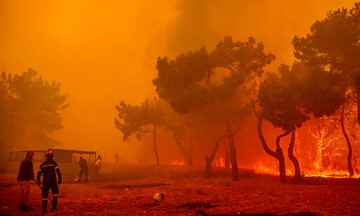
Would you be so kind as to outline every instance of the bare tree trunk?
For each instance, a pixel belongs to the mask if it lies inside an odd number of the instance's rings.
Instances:
[[[294,156],[293,152],[295,141],[295,130],[291,132],[291,139],[288,150],[288,154],[289,158],[292,162],[295,168],[294,183],[299,183],[301,178],[300,173],[300,166],[298,161],[296,157]]]
[[[352,155],[352,149],[351,145],[350,140],[345,129],[344,123],[344,119],[345,105],[343,105],[342,107],[341,118],[341,122],[340,120],[342,131],[342,132],[346,141],[348,148],[348,153],[347,160],[349,173],[350,177],[354,175],[354,172],[352,166],[352,159],[351,161]]]
[[[219,137],[215,143],[214,147],[210,156],[206,156],[204,157],[205,163],[205,178],[211,178],[211,165],[217,151],[220,145],[220,141],[224,138],[228,136],[229,135],[224,135],[220,137]]]
[[[158,125],[154,124],[154,132],[153,130],[154,136],[154,149],[156,160],[157,166],[160,166],[158,153],[157,148],[156,136],[157,134],[156,135],[157,130],[157,126]]]
[[[275,158],[277,158],[277,154],[276,152],[271,150],[268,146],[263,135],[262,130],[262,124],[263,118],[261,117],[259,117],[258,120],[257,130],[258,134],[259,137],[262,145],[266,153],[270,155]]]
[[[176,143],[180,150],[180,151],[184,157],[185,157],[187,161],[189,166],[192,166],[193,165],[192,150],[192,141],[190,144],[190,151],[186,151],[184,147],[180,141],[179,139],[173,131],[173,135]]]
[[[220,145],[220,142],[225,138],[231,136],[229,135],[233,136],[239,132],[240,130],[240,128],[239,128],[231,134],[228,134],[220,136],[216,141],[211,154],[210,156],[206,156],[204,157],[205,163],[205,178],[210,178],[211,176],[211,165],[217,151]]]
[[[224,142],[225,152],[224,162],[225,164],[225,168],[229,168],[230,166],[230,154],[228,144],[227,142]]]
[[[190,141],[189,151],[187,151],[187,158],[188,164],[189,166],[193,166],[193,156],[192,158],[193,152],[193,145],[192,138],[191,136]]]
[[[229,135],[228,140],[229,138],[230,150],[231,157],[232,173],[232,180],[234,181],[238,181],[239,179],[238,173],[238,169],[236,155],[236,150],[234,141],[233,136],[233,134],[230,122],[226,122],[226,128]]]
[[[360,93],[358,92],[356,93],[357,99],[357,114],[358,122],[360,125]]]
[[[276,140],[276,148],[277,158],[279,162],[279,166],[280,180],[282,183],[286,183],[286,178],[285,165],[285,161],[283,152],[281,147],[280,146],[280,139],[283,137],[288,136],[286,135],[290,134],[290,131],[288,131],[278,136]]]
[[[212,161],[209,156],[205,156],[204,158],[205,164],[205,179],[207,179],[211,178],[211,165]]]
[[[357,114],[359,125],[360,123],[360,94],[358,90],[357,95]],[[358,183],[360,186],[360,176],[359,179]]]
[[[265,139],[263,135],[262,129],[262,125],[263,117],[256,112],[255,105],[254,103],[253,109],[255,114],[258,119],[257,131],[262,145],[266,153],[275,158],[279,161],[279,168],[280,180],[282,183],[286,183],[285,163],[284,156],[281,148],[279,143],[281,138],[282,137],[287,135],[291,132],[287,132],[279,136],[278,137],[276,143],[277,149],[276,147],[276,152],[271,150],[268,146]]]

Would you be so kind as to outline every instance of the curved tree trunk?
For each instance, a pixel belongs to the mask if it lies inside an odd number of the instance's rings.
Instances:
[[[360,95],[359,90],[356,94],[357,98],[357,102],[356,100],[357,106],[357,115],[359,125],[360,123]]]
[[[234,181],[238,181],[239,179],[238,173],[238,169],[236,155],[236,150],[234,141],[233,136],[233,134],[230,122],[226,122],[226,128],[229,135],[228,140],[229,138],[230,150],[231,159],[232,171],[232,180]]]
[[[184,147],[180,141],[179,139],[173,131],[173,136],[178,147],[179,147],[181,154],[185,157],[187,161],[189,166],[193,166],[192,147],[192,142],[190,142],[190,150],[188,151],[186,151]]]
[[[205,156],[204,158],[205,164],[205,179],[210,179],[211,177],[211,165],[212,161],[209,156]]]
[[[360,125],[360,94],[358,90],[357,95],[357,112],[358,122]],[[358,183],[360,186],[360,176],[359,179]]]
[[[153,130],[154,136],[154,151],[156,159],[157,166],[158,166],[160,165],[159,160],[159,158],[157,148],[156,136],[157,134],[156,135],[157,130],[157,126],[158,125],[154,124],[154,132]]]
[[[224,160],[225,166],[225,168],[229,168],[230,166],[230,154],[228,144],[227,142],[224,142],[225,152]]]
[[[240,131],[240,128],[239,128],[231,134],[228,134],[220,136],[216,141],[211,154],[210,156],[206,156],[204,157],[205,163],[205,178],[211,178],[211,165],[217,151],[220,145],[220,142],[225,138],[230,136],[230,135],[234,136],[236,134]]]
[[[290,131],[287,131],[277,137],[276,142],[276,148],[277,158],[279,162],[279,166],[280,180],[282,183],[286,183],[286,178],[285,165],[285,161],[283,152],[281,147],[280,146],[280,140],[281,138],[286,136],[290,134]]]
[[[287,135],[291,132],[286,132],[283,134],[277,137],[276,146],[277,146],[276,151],[276,152],[271,150],[268,146],[265,139],[263,135],[262,129],[262,125],[263,117],[256,112],[255,105],[254,103],[253,109],[255,114],[258,119],[257,131],[262,145],[266,153],[275,158],[279,161],[279,166],[280,180],[282,183],[286,183],[285,163],[284,156],[281,148],[279,143],[281,138],[282,137]]]
[[[348,148],[348,153],[347,160],[349,173],[350,177],[354,175],[354,172],[352,166],[352,149],[351,145],[350,140],[345,129],[344,122],[344,113],[345,107],[343,104],[342,108],[341,117],[341,122],[340,120],[342,131],[342,132],[346,141]]]
[[[294,181],[294,183],[299,183],[301,179],[300,172],[300,167],[299,163],[297,159],[294,155],[293,152],[295,141],[295,130],[291,132],[291,139],[288,150],[288,154],[289,158],[292,162],[294,166],[295,170]]]
[[[211,178],[211,165],[217,151],[220,145],[220,141],[224,138],[228,136],[229,135],[224,135],[220,137],[219,137],[215,143],[214,147],[210,156],[206,156],[204,157],[205,163],[205,178]]]

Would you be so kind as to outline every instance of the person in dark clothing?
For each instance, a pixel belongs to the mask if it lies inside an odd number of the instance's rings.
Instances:
[[[34,175],[33,164],[32,160],[34,156],[34,154],[32,151],[28,151],[26,155],[26,157],[21,163],[19,168],[19,172],[17,178],[17,180],[21,188],[22,193],[21,198],[21,205],[19,209],[22,211],[33,210],[32,208],[27,205],[27,202],[30,190],[30,180],[34,180],[35,182]]]
[[[79,164],[80,168],[79,177],[77,182],[80,182],[83,175],[85,175],[85,183],[87,182],[88,178],[88,170],[87,161],[82,157],[80,157]]]
[[[59,191],[58,187],[62,182],[62,178],[60,170],[57,163],[53,160],[54,156],[52,151],[50,149],[46,154],[46,161],[41,164],[40,167],[39,171],[37,175],[37,180],[40,185],[40,178],[42,173],[43,175],[42,200],[42,205],[43,213],[47,213],[47,203],[49,190],[50,188],[53,194],[52,206],[51,211],[57,211],[57,207],[56,209],[57,204]],[[57,182],[56,176],[56,172],[58,177],[58,181]]]

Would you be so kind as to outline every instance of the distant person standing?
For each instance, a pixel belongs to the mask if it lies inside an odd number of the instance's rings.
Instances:
[[[85,175],[85,183],[87,182],[88,178],[88,170],[87,161],[82,157],[80,157],[79,164],[80,168],[79,177],[77,182],[80,182],[83,175]]]
[[[33,164],[32,159],[33,161],[34,154],[31,150],[26,153],[26,158],[22,161],[19,168],[19,172],[17,178],[17,180],[20,186],[22,192],[21,199],[21,205],[19,209],[22,211],[33,210],[32,208],[27,205],[27,202],[30,190],[30,181],[33,180],[35,181],[34,176]]]
[[[40,179],[42,173],[43,175],[42,200],[42,205],[43,213],[47,213],[47,204],[49,189],[51,189],[53,196],[51,212],[57,211],[57,207],[56,209],[57,204],[59,191],[58,187],[62,182],[62,178],[60,170],[57,163],[53,160],[54,156],[53,152],[49,149],[46,154],[46,161],[41,164],[37,176],[37,180],[39,184],[41,183]],[[58,181],[57,182],[56,176],[56,172],[58,177]]]
[[[102,160],[101,155],[99,155],[95,163],[95,176],[97,177],[102,166]]]

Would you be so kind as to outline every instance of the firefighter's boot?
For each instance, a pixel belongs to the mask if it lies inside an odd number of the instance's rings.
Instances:
[[[42,200],[42,207],[43,211],[42,212],[43,214],[47,213],[47,197],[46,200]]]
[[[57,207],[56,209],[58,198],[57,193],[55,197],[55,195],[53,196],[52,205],[51,212],[57,211]]]

